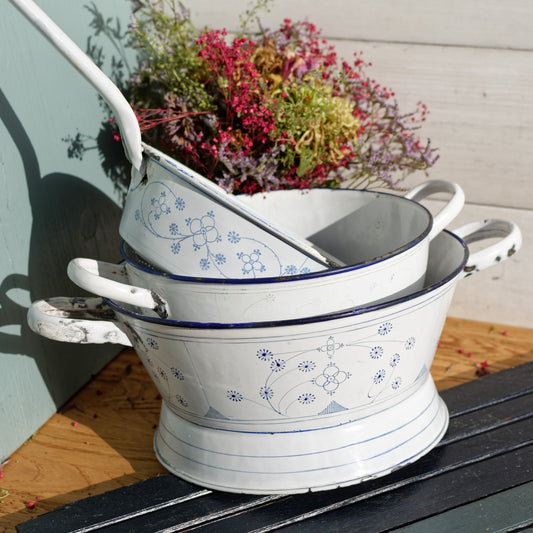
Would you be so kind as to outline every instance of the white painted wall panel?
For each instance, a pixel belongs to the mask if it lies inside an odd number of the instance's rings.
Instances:
[[[312,1],[307,0],[277,0],[270,13],[260,16],[265,26],[275,27],[283,18],[302,19],[307,18],[323,30],[324,36],[358,40],[463,45],[478,47],[495,47],[533,50],[533,34],[531,25],[532,3],[528,0],[508,0],[504,2],[497,0],[446,0],[333,0]],[[196,0],[185,3],[190,8],[194,17],[199,23],[234,30],[238,27],[238,15],[246,9],[248,0],[226,0],[216,3],[211,0]]]
[[[420,135],[431,138],[433,145],[439,148],[440,159],[430,172],[431,177],[458,181],[464,188],[469,202],[528,208],[533,208],[533,181],[531,177],[533,166],[533,97],[533,52],[452,47],[351,42],[336,42],[338,53],[347,58],[356,50],[363,50],[364,56],[373,63],[370,71],[380,83],[393,89],[402,109],[409,112],[420,99],[429,106],[430,113]]]

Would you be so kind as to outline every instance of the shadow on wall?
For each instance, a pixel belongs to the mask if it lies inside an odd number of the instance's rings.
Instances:
[[[32,224],[29,251],[28,276],[17,273],[8,274],[0,283],[0,327],[13,324],[21,327],[20,335],[0,333],[0,352],[22,354],[33,358],[56,405],[64,403],[72,393],[72,375],[89,376],[119,350],[117,346],[105,345],[75,346],[47,340],[33,333],[27,325],[26,316],[27,309],[9,297],[9,291],[16,289],[28,290],[31,301],[54,296],[72,296],[83,295],[83,291],[69,281],[66,272],[68,262],[75,257],[88,257],[114,262],[118,261],[120,240],[118,229],[122,210],[97,188],[75,176],[59,173],[52,173],[41,177],[39,165],[32,143],[4,93],[0,89],[0,120],[4,123],[22,158],[32,214]]]

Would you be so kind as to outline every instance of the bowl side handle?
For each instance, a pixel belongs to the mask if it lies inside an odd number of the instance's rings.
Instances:
[[[458,184],[442,180],[429,180],[420,184],[407,192],[404,197],[417,202],[431,195],[439,193],[448,193],[450,196],[447,202],[433,218],[432,228],[428,237],[430,241],[444,229],[462,210],[465,202],[465,195],[463,190]]]
[[[27,318],[29,327],[36,333],[47,338],[58,341],[81,344],[101,344],[105,343],[120,344],[128,346],[132,345],[121,324],[116,320],[113,310],[103,302],[102,298],[76,298],[57,297],[33,302],[28,311]]]
[[[489,245],[482,249],[470,253],[466,266],[464,268],[464,275],[470,275],[479,271],[483,270],[508,259],[514,255],[521,247],[522,243],[522,235],[519,228],[514,222],[496,219],[487,219],[487,220],[469,223],[455,230],[454,233],[462,239],[467,246],[470,244],[478,241],[497,238],[497,242]]]
[[[69,278],[80,287],[94,294],[116,301],[139,307],[154,310],[162,318],[169,318],[169,307],[166,301],[153,290],[138,287],[128,284],[128,278],[123,266],[92,259],[82,258],[75,258],[68,263],[67,272]]]

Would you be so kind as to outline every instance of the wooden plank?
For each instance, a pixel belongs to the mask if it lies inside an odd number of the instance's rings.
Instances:
[[[195,527],[200,531],[220,531],[221,527],[237,532],[261,528],[271,529],[272,524],[287,524],[305,520],[305,530],[313,531],[315,527],[324,527],[324,519],[338,527],[356,526],[364,529],[365,517],[370,513],[375,524],[374,510],[395,506],[394,520],[386,513],[387,524],[391,527],[407,523],[398,521],[401,516],[413,520],[427,516],[427,507],[416,502],[431,501],[431,512],[439,512],[531,480],[533,476],[533,466],[530,459],[533,448],[533,392],[530,385],[533,363],[520,368],[487,376],[482,379],[449,391],[452,415],[449,434],[435,450],[415,463],[381,479],[337,490],[286,497],[273,496],[265,498],[206,491],[202,494],[191,485],[168,480],[168,475],[151,481],[151,487],[161,483],[169,490],[164,504],[164,491],[150,490],[146,484],[140,484],[79,502],[20,525],[18,529],[23,533],[38,524],[40,531],[61,531],[58,524],[69,524],[69,518],[79,520],[90,506],[107,509],[105,517],[92,513],[93,525],[85,521],[83,531],[89,531],[112,520],[114,526],[106,526],[102,531],[160,530],[172,526],[173,530]],[[136,512],[123,503],[126,499],[142,505]],[[174,485],[181,487],[178,494],[171,490]],[[113,518],[113,501],[119,502]],[[426,496],[425,500],[417,495],[422,491]],[[346,506],[357,506],[348,512]],[[97,503],[106,499],[105,506]],[[441,484],[446,490],[439,493]],[[193,497],[186,497],[188,489]]]
[[[503,325],[492,322],[484,322],[448,317],[444,326],[433,362],[431,372],[438,390],[443,391],[452,387],[477,379],[479,365],[486,363],[485,371],[491,374],[527,363],[533,360],[533,329]]]
[[[394,533],[447,533],[451,531],[455,533],[470,533],[474,530],[487,532],[506,531],[524,531],[527,526],[533,525],[533,481],[519,486],[440,514],[394,530]]]
[[[288,532],[299,531],[312,533],[323,531],[353,531],[373,533],[383,532],[426,516],[430,513],[440,513],[456,506],[462,502],[473,497],[479,499],[484,493],[491,494],[495,487],[502,487],[508,482],[512,486],[531,476],[531,472],[525,475],[520,470],[529,466],[533,447],[493,458],[482,463],[482,469],[471,465],[458,474],[448,473],[420,484],[407,487],[403,490],[361,501],[353,506],[346,506],[331,512],[307,519],[303,522],[280,528],[276,524],[270,527],[256,530],[257,533],[272,530]]]
[[[532,209],[533,187],[530,177],[533,159],[533,153],[528,149],[533,119],[533,102],[528,96],[529,89],[533,84],[533,53],[526,51],[496,50],[349,41],[332,41],[341,57],[350,58],[354,51],[363,51],[367,60],[373,63],[368,73],[381,83],[394,91],[402,110],[406,112],[413,110],[420,99],[428,106],[430,113],[420,135],[431,140],[433,145],[439,149],[440,159],[430,171],[431,177],[456,181],[463,186],[468,201],[480,204]],[[419,182],[424,178],[414,173],[411,182]]]
[[[428,472],[423,469],[412,469],[411,476],[398,479],[394,474],[380,482],[368,482],[360,486],[276,499],[267,504],[262,500],[260,505],[233,510],[233,514],[206,513],[210,503],[195,500],[177,508],[138,517],[130,521],[114,524],[113,533],[148,530],[159,531],[167,528],[175,531],[192,530],[204,533],[215,533],[225,530],[237,533],[279,530],[288,531],[384,531],[457,506],[532,480],[533,473],[530,459],[533,452],[533,445],[495,456],[481,457],[476,461],[453,464],[441,472]],[[195,515],[193,520],[181,521]]]
[[[82,531],[90,531],[96,523],[101,527],[115,523],[118,516],[126,520],[135,516],[141,511],[145,514],[170,507],[179,503],[207,495],[210,491],[190,484],[176,476],[168,475],[163,475],[121,488],[111,493],[112,497],[96,497],[84,499],[74,503],[65,505],[38,520],[39,530],[52,532],[69,531],[77,530]],[[18,526],[19,531],[32,531],[32,525],[30,521]]]
[[[530,23],[533,12],[533,8],[528,0],[513,0],[503,3],[493,0],[486,1],[481,5],[474,0],[453,0],[446,2],[431,0],[422,3],[416,0],[405,0],[398,2],[391,0],[375,0],[368,2],[361,0],[323,0],[319,3],[306,0],[287,0],[283,2],[274,2],[270,13],[261,16],[264,25],[275,27],[284,17],[296,20],[307,18],[323,29],[325,36],[349,39],[443,44],[526,49],[533,49]],[[222,4],[215,4],[207,0],[197,0],[186,3],[192,10],[195,19],[200,23],[230,30],[238,29],[238,14],[243,13],[250,3],[245,0],[228,0]]]
[[[451,419],[473,411],[486,408],[492,405],[528,395],[533,393],[533,361],[514,368],[510,368],[494,374],[490,374],[478,379],[440,392],[441,397],[446,403]]]

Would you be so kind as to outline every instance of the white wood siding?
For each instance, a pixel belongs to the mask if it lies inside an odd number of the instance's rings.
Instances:
[[[430,177],[455,181],[465,189],[467,205],[451,228],[470,221],[496,217],[513,220],[521,227],[524,239],[522,250],[505,263],[464,280],[458,284],[450,312],[454,316],[533,328],[533,116],[533,2],[526,0],[495,1],[455,0],[445,2],[434,0],[286,0],[276,2],[270,13],[261,17],[264,27],[276,27],[285,17],[297,20],[307,19],[323,30],[323,35],[335,45],[340,56],[349,60],[354,52],[362,51],[367,60],[372,62],[371,73],[382,84],[393,89],[402,108],[409,112],[420,99],[428,105],[430,113],[423,132],[439,150],[440,159],[430,173]],[[239,16],[249,4],[244,0],[227,0],[217,3],[206,0],[196,0],[188,4],[196,24],[236,30]],[[405,185],[411,185],[426,178],[419,174],[411,177]]]

